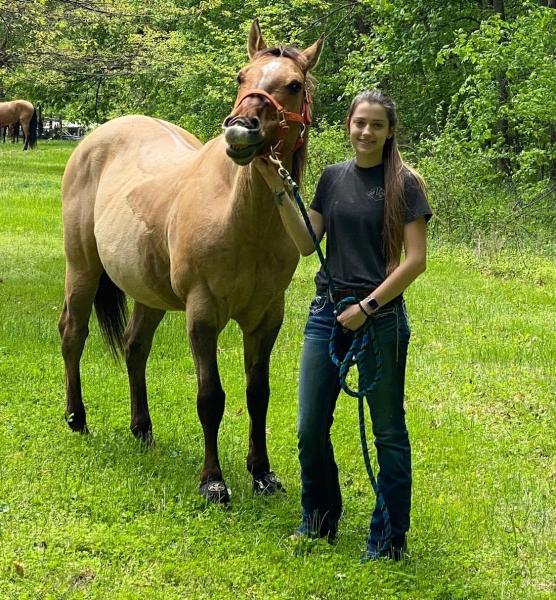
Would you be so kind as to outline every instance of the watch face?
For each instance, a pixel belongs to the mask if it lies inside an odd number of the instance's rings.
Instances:
[[[378,309],[379,307],[378,303],[375,298],[371,298],[367,300],[367,304],[371,310],[372,311],[374,311]]]

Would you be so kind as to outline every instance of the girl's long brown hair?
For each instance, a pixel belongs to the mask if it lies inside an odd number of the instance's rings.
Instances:
[[[398,123],[397,111],[394,102],[387,96],[377,89],[363,91],[353,99],[346,118],[346,126],[349,132],[350,119],[358,105],[364,102],[383,106],[387,114],[389,125],[392,131],[392,136],[385,141],[382,158],[384,166],[385,190],[384,222],[383,229],[383,242],[387,263],[387,274],[391,273],[399,264],[402,250],[405,203],[404,191],[406,178],[409,174],[413,175],[421,188],[426,194],[426,185],[420,174],[404,162],[397,145],[395,128]]]

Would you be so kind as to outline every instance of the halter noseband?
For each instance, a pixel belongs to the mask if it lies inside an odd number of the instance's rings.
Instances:
[[[293,149],[294,152],[302,146],[304,142],[304,137],[307,129],[312,124],[311,111],[312,100],[310,95],[305,90],[301,113],[283,111],[284,109],[271,94],[262,89],[256,88],[246,91],[238,97],[234,105],[234,110],[242,103],[244,99],[250,96],[261,96],[267,99],[275,108],[279,118],[279,126],[278,143],[272,148],[275,150],[282,144],[289,129],[288,122],[300,123],[301,127]]]

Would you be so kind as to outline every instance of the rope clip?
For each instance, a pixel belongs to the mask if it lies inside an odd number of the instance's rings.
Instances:
[[[295,189],[296,185],[289,173],[282,163],[275,151],[275,147],[272,147],[270,153],[268,157],[271,163],[275,165],[277,169],[278,174],[281,178],[291,189]]]

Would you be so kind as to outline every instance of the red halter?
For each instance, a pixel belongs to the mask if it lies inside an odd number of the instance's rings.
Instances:
[[[304,137],[307,129],[312,123],[312,118],[311,110],[312,100],[309,94],[305,90],[301,113],[289,112],[285,111],[282,107],[271,94],[262,89],[255,88],[246,91],[238,97],[234,105],[234,110],[238,107],[245,98],[251,96],[261,96],[269,100],[276,110],[279,117],[279,140],[275,147],[275,149],[282,144],[289,129],[288,122],[300,123],[301,127],[293,149],[294,152],[302,146],[304,142]]]

